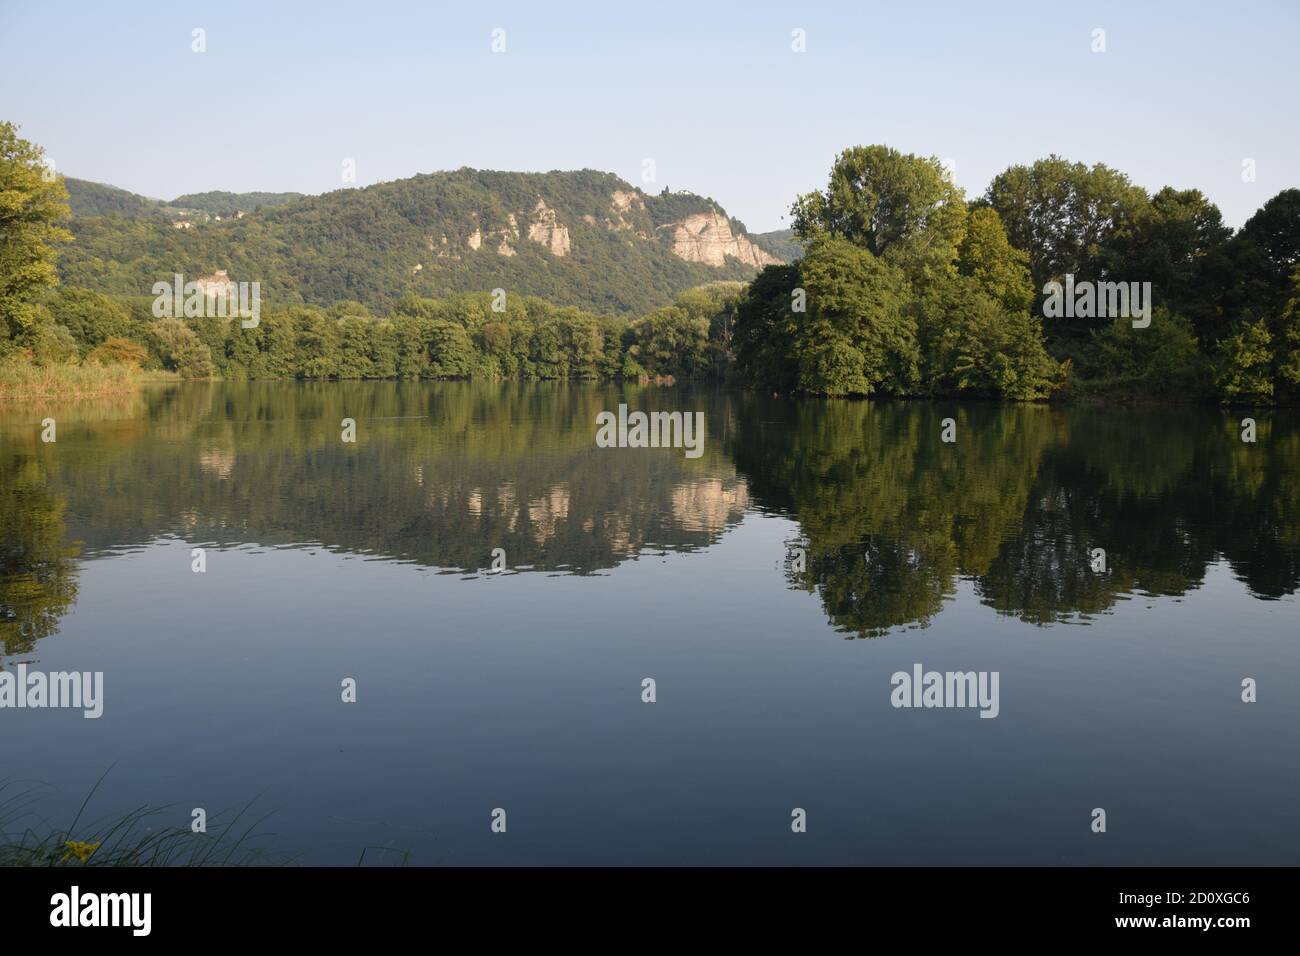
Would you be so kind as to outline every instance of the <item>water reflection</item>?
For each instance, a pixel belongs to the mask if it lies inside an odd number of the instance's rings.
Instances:
[[[797,521],[803,559],[786,561],[788,584],[818,595],[833,626],[853,637],[930,623],[966,578],[983,604],[1039,626],[1102,613],[1129,594],[1180,595],[1201,584],[1210,565],[1224,560],[1252,595],[1266,599],[1294,593],[1300,580],[1300,429],[1279,414],[1260,419],[1257,444],[1240,442],[1237,416],[1206,410],[1103,410],[931,403],[792,402],[739,393],[627,386],[428,383],[222,384],[154,388],[129,399],[51,409],[9,406],[0,410],[0,636],[6,656],[27,653],[77,600],[76,565],[175,535],[195,544],[321,547],[464,573],[487,567],[493,548],[505,549],[511,569],[591,575],[654,549],[693,551],[707,546],[754,509]],[[704,410],[707,423],[705,454],[697,460],[671,449],[599,449],[594,444],[595,415],[622,402],[643,410]],[[38,422],[50,414],[60,423],[56,445],[41,444]],[[937,440],[945,417],[958,422],[954,445]],[[356,444],[340,441],[342,419],[357,421]],[[1105,550],[1106,571],[1094,571],[1089,555]]]
[[[1270,599],[1295,592],[1300,576],[1300,433],[1292,421],[1260,421],[1258,444],[1240,442],[1238,417],[1207,410],[1110,410],[928,404],[808,403],[793,405],[750,399],[738,407],[734,458],[758,505],[794,516],[806,536],[807,566],[787,569],[791,585],[819,593],[834,625],[855,635],[874,636],[900,626],[928,623],[962,578],[973,580],[981,601],[1002,613],[1039,625],[1097,615],[1128,594],[1181,595],[1200,585],[1210,564],[1223,559],[1253,596]],[[937,441],[943,417],[956,418],[958,440],[949,446]],[[1094,569],[1093,549],[1105,551],[1105,571]]]
[[[23,460],[7,459],[0,502],[0,653],[6,656],[29,654],[38,640],[57,632],[59,620],[76,601],[77,589],[74,560],[80,551],[76,543],[69,540],[64,519],[64,500],[45,488],[45,467],[40,457],[30,455]]]

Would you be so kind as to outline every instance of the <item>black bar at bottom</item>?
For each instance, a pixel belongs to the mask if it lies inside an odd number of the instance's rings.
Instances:
[[[1294,869],[1249,868],[1105,869],[617,869],[125,869],[55,868],[0,871],[6,943],[36,935],[54,941],[75,932],[80,943],[144,937],[144,897],[118,894],[148,894],[147,938],[169,941],[240,942],[284,939],[299,943],[377,942],[391,931],[449,941],[460,930],[488,942],[518,939],[687,940],[660,935],[670,930],[725,934],[733,943],[748,936],[769,943],[788,935],[793,940],[847,931],[858,937],[879,928],[908,929],[920,942],[952,937],[985,941],[1096,936],[1236,941],[1241,933],[1286,931],[1296,879]],[[113,922],[119,926],[84,926],[84,922]]]

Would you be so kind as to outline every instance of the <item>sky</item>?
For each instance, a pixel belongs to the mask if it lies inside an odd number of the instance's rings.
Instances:
[[[1144,187],[1200,188],[1236,227],[1279,190],[1300,185],[1300,8],[1296,0],[1030,3],[867,2],[444,3],[438,2],[81,2],[0,0],[0,120],[16,121],[62,173],[165,199],[209,189],[323,192],[343,187],[344,160],[353,160],[356,186],[458,167],[532,171],[589,168],[613,172],[648,191],[685,189],[712,197],[753,232],[784,228],[795,196],[824,186],[835,155],[847,146],[878,143],[947,161],[969,198],[979,194],[1001,169],[1050,155],[1116,167]],[[204,30],[205,52],[193,51],[195,29]],[[805,52],[795,52],[794,30],[803,30]]]

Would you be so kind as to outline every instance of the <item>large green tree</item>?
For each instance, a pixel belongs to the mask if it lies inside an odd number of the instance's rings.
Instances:
[[[71,235],[57,224],[68,216],[66,188],[45,164],[43,150],[18,136],[18,128],[10,122],[0,122],[0,356],[31,335],[42,318],[33,301],[39,291],[56,284],[55,243],[69,240]]]
[[[48,307],[55,321],[70,331],[83,355],[110,338],[119,337],[130,338],[133,330],[130,311],[121,301],[91,290],[68,286],[60,289],[48,302]]]
[[[805,241],[820,233],[842,238],[900,267],[913,279],[948,268],[954,260],[966,218],[964,196],[938,160],[903,153],[885,146],[875,145],[848,148],[836,158],[826,190],[800,196],[792,208],[795,233]]]
[[[1006,309],[1014,311],[1028,311],[1034,300],[1035,294],[1028,265],[1028,254],[1010,244],[1004,227],[996,211],[988,207],[971,210],[963,240],[959,248],[958,268],[960,273],[975,279],[983,292],[998,302]]]
[[[1300,189],[1286,189],[1267,201],[1244,225],[1233,241],[1231,251],[1232,284],[1226,284],[1226,311],[1255,309],[1277,314],[1290,297],[1292,272],[1300,263]]]
[[[919,356],[915,322],[905,309],[908,285],[900,270],[856,244],[840,237],[821,235],[812,240],[800,264],[801,281],[806,294],[807,314],[794,324],[793,357],[797,365],[798,387],[803,392],[831,395],[909,394],[918,386]]]
[[[738,304],[733,333],[734,350],[737,376],[742,383],[784,392],[793,391],[797,386],[795,368],[791,360],[796,330],[803,315],[795,313],[793,306],[797,296],[801,308],[806,309],[806,291],[800,285],[800,271],[797,265],[768,265],[750,284]]]
[[[1043,400],[1059,387],[1066,371],[1045,351],[1041,319],[1030,313],[1023,301],[997,296],[997,291],[1009,288],[996,282],[991,288],[974,275],[960,275],[925,288],[914,303],[923,360],[923,380],[927,393],[998,397],[1022,401]]]
[[[1104,250],[1103,272],[1118,279],[1151,282],[1156,301],[1174,312],[1191,318],[1202,337],[1210,336],[1217,317],[1214,300],[1215,276],[1221,274],[1227,262],[1227,245],[1233,231],[1224,224],[1220,210],[1197,189],[1179,190],[1166,186],[1152,196],[1149,204],[1140,207],[1117,228],[1111,242]]]
[[[1149,201],[1144,190],[1132,184],[1125,175],[1100,163],[1091,167],[1052,155],[1029,166],[1016,165],[995,176],[983,199],[998,212],[1012,244],[1028,253],[1031,272],[1037,291],[1050,280],[1072,273],[1077,279],[1096,280],[1103,277],[1107,259],[1106,252],[1114,237],[1144,211]]]

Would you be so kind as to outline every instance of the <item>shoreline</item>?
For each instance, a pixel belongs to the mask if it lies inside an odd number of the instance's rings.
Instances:
[[[261,378],[216,376],[188,378],[167,370],[145,370],[123,365],[96,366],[92,365],[36,366],[19,361],[0,364],[0,404],[103,399],[135,394],[145,385],[205,383],[325,383],[346,384],[399,382],[403,383],[487,381],[463,376],[438,377],[328,378],[274,377]],[[675,381],[672,377],[630,378],[501,378],[490,379],[494,382],[537,383],[629,384],[654,387],[709,386],[791,400],[942,402],[1001,405],[1035,405],[1060,408],[1157,408],[1284,409],[1298,407],[1288,403],[1222,402],[1206,397],[1175,398],[1126,392],[1107,397],[1093,390],[1084,382],[1081,388],[1067,389],[1051,397],[1034,400],[1011,400],[998,396],[963,394],[905,395],[884,394],[831,396],[812,393],[778,393],[748,385],[702,380]]]

